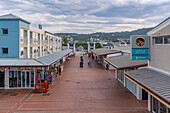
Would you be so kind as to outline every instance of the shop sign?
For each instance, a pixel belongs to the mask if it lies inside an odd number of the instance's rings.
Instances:
[[[149,36],[131,36],[131,48],[132,46],[131,55],[131,59],[134,60],[149,60]]]

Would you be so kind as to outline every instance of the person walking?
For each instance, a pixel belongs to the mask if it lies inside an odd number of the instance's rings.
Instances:
[[[89,63],[90,68],[92,65],[92,60],[90,58]]]

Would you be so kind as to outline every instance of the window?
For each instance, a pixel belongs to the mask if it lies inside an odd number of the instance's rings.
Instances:
[[[30,47],[30,57],[31,59],[33,57],[32,52],[33,54],[32,50],[32,47]]]
[[[164,44],[170,44],[170,36],[166,36],[165,38],[164,36]]]
[[[170,36],[164,36],[162,37],[153,37],[153,44],[170,44]]]
[[[41,35],[41,40],[43,45],[43,35]]]
[[[38,34],[38,44],[40,44],[40,34]]]
[[[8,54],[8,48],[2,48],[3,55],[4,54]]]
[[[163,42],[163,37],[155,37],[155,44],[162,44]]]
[[[8,35],[8,28],[2,28],[2,34],[4,35]]]
[[[30,44],[33,44],[33,32],[30,32]]]
[[[27,42],[27,30],[24,30],[23,32],[24,40],[24,44],[28,43]]]
[[[126,78],[126,86],[129,90],[130,91],[136,96],[137,96],[137,85],[133,83],[133,82]]]
[[[152,98],[152,111],[155,113],[168,113],[169,111],[167,107],[163,104],[153,97]]]

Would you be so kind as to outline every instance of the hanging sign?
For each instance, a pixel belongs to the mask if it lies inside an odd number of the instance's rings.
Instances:
[[[132,46],[131,55],[131,59],[134,60],[149,60],[149,36],[131,36],[131,48]]]

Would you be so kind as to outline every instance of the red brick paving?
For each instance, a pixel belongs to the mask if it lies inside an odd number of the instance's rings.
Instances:
[[[0,108],[0,112],[7,112],[14,113],[12,112],[21,113],[25,112],[28,113],[36,113],[40,112],[45,113],[62,113],[66,112],[79,113],[77,112],[85,113],[90,112],[103,113],[110,112],[115,113],[113,112],[119,113],[123,112],[128,113],[144,113],[148,112],[147,109],[147,101],[138,101],[127,89],[123,87],[123,85],[114,78],[114,71],[106,71],[102,66],[98,64],[94,60],[92,67],[87,67],[87,57],[84,58],[84,67],[82,68],[79,67],[79,59],[81,59],[77,56],[75,57],[71,57],[71,60],[66,62],[64,65],[64,70],[61,76],[55,80],[54,84],[50,86],[50,91],[48,92],[49,96],[45,96],[41,93],[35,93],[31,90],[0,90],[0,102],[1,100]],[[11,92],[7,95],[1,95],[5,92]],[[16,96],[9,96],[12,94],[17,94]]]

